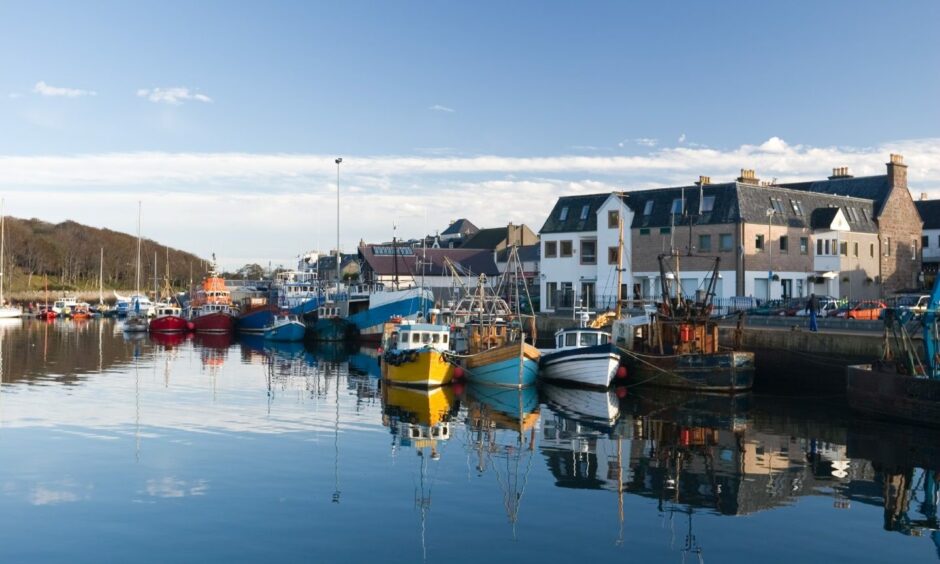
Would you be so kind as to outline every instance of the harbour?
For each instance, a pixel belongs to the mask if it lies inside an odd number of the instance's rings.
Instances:
[[[317,557],[341,561],[446,562],[548,560],[573,552],[591,559],[638,558],[648,561],[791,561],[807,551],[836,552],[856,562],[936,559],[936,514],[928,496],[940,465],[935,430],[861,417],[849,410],[844,397],[807,398],[760,394],[712,395],[618,386],[595,390],[546,384],[519,389],[451,385],[429,390],[384,385],[374,348],[272,342],[256,337],[127,335],[114,320],[104,320],[4,321],[0,327],[2,425],[0,432],[5,523],[0,532],[0,555],[12,560],[25,553],[44,560],[92,561],[103,534],[115,559],[138,561],[267,559],[289,561]],[[28,532],[39,526],[60,541],[35,547]],[[461,543],[468,530],[484,537],[487,543]],[[765,539],[774,536],[776,549],[768,555]]]

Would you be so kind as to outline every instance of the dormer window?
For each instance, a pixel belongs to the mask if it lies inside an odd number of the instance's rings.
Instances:
[[[651,215],[653,208],[654,202],[653,200],[649,200],[645,203],[643,215],[647,216]]]
[[[585,205],[582,207],[580,219],[582,220],[586,220],[588,218],[590,205]]]
[[[568,207],[563,207],[560,212],[559,219],[561,221],[566,221],[568,213]]]
[[[675,215],[682,213],[683,205],[682,199],[678,198],[673,200],[671,209],[671,213]]]
[[[702,201],[701,211],[704,213],[710,212],[714,209],[715,196],[705,196]]]

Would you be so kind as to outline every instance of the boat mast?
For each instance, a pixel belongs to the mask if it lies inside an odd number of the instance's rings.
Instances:
[[[623,227],[623,204],[624,192],[620,190],[618,202],[618,246],[617,265],[616,294],[617,298],[615,310],[615,319],[620,319],[622,312],[622,298],[623,251],[624,240]]]
[[[3,205],[4,201],[0,198],[0,306],[4,305],[3,290],[3,276],[4,260],[5,256],[4,252],[5,234],[5,219],[3,213]]]
[[[100,249],[99,274],[99,305],[103,305],[103,246]]]
[[[340,239],[340,190],[339,175],[340,165],[344,159],[336,157],[335,162],[337,169],[336,185],[337,197],[336,244],[336,281],[337,285],[336,290],[338,296],[341,280],[341,262]]]
[[[135,293],[139,302],[140,284],[141,246],[141,200],[138,204],[137,241],[137,255],[136,270]]]

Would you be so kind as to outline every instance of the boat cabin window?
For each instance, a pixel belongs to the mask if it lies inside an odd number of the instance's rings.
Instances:
[[[440,337],[442,337],[442,342],[443,344],[447,344],[448,342],[448,334],[444,334]]]
[[[584,332],[580,334],[580,346],[596,346],[598,343],[598,333]]]
[[[577,346],[577,333],[567,333],[565,336],[565,346]]]
[[[600,344],[607,344],[609,341],[610,336],[607,334],[601,334],[600,339]]]
[[[435,344],[440,342],[440,339],[441,335],[437,333],[433,333],[435,334],[432,334],[432,342],[435,343]]]
[[[400,340],[399,342],[404,345],[408,343],[409,337],[409,333],[407,332],[402,332],[400,335]]]
[[[556,348],[560,348],[564,346],[564,335],[559,335],[556,340]]]
[[[422,343],[427,344],[431,342],[431,335],[428,333],[422,333]]]
[[[420,333],[413,333],[412,336],[412,343],[419,343],[420,341]]]

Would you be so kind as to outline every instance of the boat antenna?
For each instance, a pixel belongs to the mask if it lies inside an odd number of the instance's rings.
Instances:
[[[626,207],[623,205],[624,193],[621,189],[618,195],[618,246],[617,265],[616,294],[617,298],[615,308],[615,318],[620,319],[622,312],[622,275],[624,270],[623,265],[624,235],[623,229],[624,225],[623,216],[623,209]]]
[[[337,232],[336,237],[336,272],[337,292],[339,292],[341,281],[341,261],[340,238],[340,164],[344,161],[341,157],[335,159],[336,169],[336,181],[337,203],[337,211],[336,228]]]

